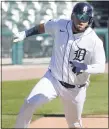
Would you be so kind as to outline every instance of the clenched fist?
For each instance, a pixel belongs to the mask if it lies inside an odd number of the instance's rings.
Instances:
[[[13,42],[16,42],[14,43],[24,40],[26,38],[26,34],[25,31],[21,31],[23,32],[19,32],[15,34],[13,38]]]

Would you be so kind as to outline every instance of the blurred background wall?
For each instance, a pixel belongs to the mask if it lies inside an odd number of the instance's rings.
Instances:
[[[2,20],[1,25],[1,42],[2,40],[0,56],[2,59],[2,64],[26,64],[49,63],[52,52],[53,40],[49,35],[45,34],[32,36],[28,38],[22,42],[17,45],[13,45],[12,40],[13,34],[19,31],[22,31],[31,27],[37,24],[45,22],[51,19],[60,18],[70,19],[71,12],[73,7],[77,2],[65,2],[67,1],[60,2],[55,0],[55,1],[50,2],[49,0],[45,2],[35,1],[25,1],[21,0],[23,1],[2,1],[1,4],[1,16]],[[106,57],[106,58],[108,62],[108,41],[109,43],[108,34],[108,29],[107,25],[109,18],[109,2],[107,1],[90,1],[90,2],[94,7],[95,11],[94,16],[94,22],[93,26],[99,37],[103,40]]]

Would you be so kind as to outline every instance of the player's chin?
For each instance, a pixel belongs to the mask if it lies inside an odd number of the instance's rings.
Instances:
[[[80,31],[84,31],[85,29],[85,27],[80,26],[76,28],[78,29],[76,30]]]

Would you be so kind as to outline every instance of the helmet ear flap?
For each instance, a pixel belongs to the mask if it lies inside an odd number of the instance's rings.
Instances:
[[[90,18],[88,25],[92,28],[96,27],[95,26],[94,19],[92,18]]]
[[[89,23],[89,25],[93,23],[93,19],[92,16],[89,20],[88,25]]]

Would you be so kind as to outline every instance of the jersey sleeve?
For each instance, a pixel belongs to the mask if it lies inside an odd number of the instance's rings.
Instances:
[[[88,65],[88,70],[87,68],[86,72],[95,74],[98,73],[103,73],[105,70],[105,61],[106,63],[105,57],[105,53],[103,45],[103,42],[99,39],[95,41],[97,42],[96,43],[93,51],[92,58],[92,64],[90,65]]]
[[[55,20],[51,20],[47,21],[44,25],[45,31],[45,33],[52,35],[53,37],[57,29],[58,20],[54,19]]]

